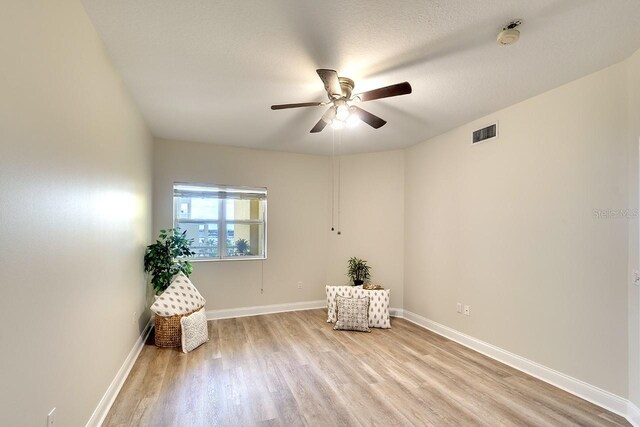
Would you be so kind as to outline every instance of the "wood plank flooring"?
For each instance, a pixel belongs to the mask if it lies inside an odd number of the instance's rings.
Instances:
[[[212,321],[208,323],[210,341],[190,354],[184,354],[178,349],[157,349],[151,338],[142,351],[105,421],[104,426],[409,426],[629,426],[625,419],[402,319],[392,319],[392,330],[373,329],[371,333],[335,331],[326,321],[326,310],[303,311]]]

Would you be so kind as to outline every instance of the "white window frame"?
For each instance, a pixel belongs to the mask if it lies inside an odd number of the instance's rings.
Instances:
[[[176,188],[181,186],[192,189],[195,193],[198,188],[205,192],[217,193],[223,197],[214,197],[221,201],[218,205],[218,219],[213,219],[191,220],[187,222],[196,223],[209,224],[214,223],[218,224],[218,247],[219,255],[216,257],[186,257],[191,262],[222,261],[238,261],[261,260],[267,259],[268,236],[267,227],[267,187],[251,187],[211,184],[180,182],[174,182],[172,195],[173,203],[173,227],[180,227],[180,221],[176,218],[177,206]],[[227,252],[227,223],[238,224],[263,224],[264,241],[262,251],[262,255],[253,255],[231,256],[225,255]],[[227,220],[224,200],[237,197],[226,197],[226,194],[241,194],[244,193],[251,194],[256,196],[255,198],[263,200],[264,211],[263,220]]]

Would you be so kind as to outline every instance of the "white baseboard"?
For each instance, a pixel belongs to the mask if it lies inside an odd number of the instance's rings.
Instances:
[[[635,427],[639,427],[640,425],[640,409],[636,405],[629,401],[628,403],[627,410],[627,415],[626,417],[629,422]]]
[[[403,309],[403,318],[458,343],[548,383],[624,417],[633,423],[628,417],[630,402],[626,399],[602,389],[522,357],[500,348],[477,339],[453,329],[411,312]],[[636,411],[639,409],[633,405]]]
[[[129,374],[143,347],[152,328],[152,317],[147,324],[135,343],[118,372],[100,401],[97,407],[86,425],[88,427],[97,427],[101,426],[105,419],[118,394]]]
[[[326,307],[326,300],[316,300],[312,301],[289,303],[268,305],[248,307],[244,307],[232,309],[210,310],[206,311],[207,320],[215,320],[242,317],[266,314],[314,309]]]
[[[305,310],[323,308],[327,306],[325,300],[317,300],[313,301],[269,305],[248,307],[232,309],[212,310],[206,311],[207,320],[216,320],[249,316],[284,312]],[[390,308],[390,316],[395,317],[403,317],[403,309],[395,308]]]
[[[400,308],[394,308],[390,307],[389,309],[389,313],[391,317],[396,317],[403,318],[404,316],[404,310]]]

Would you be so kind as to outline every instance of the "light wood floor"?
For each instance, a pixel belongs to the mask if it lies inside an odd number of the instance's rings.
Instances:
[[[293,426],[311,425],[324,426],[418,425],[443,426],[573,426],[629,426],[625,419],[529,376],[401,319],[392,319],[392,330],[375,329],[370,333],[333,331],[324,310],[310,310],[208,322],[210,341],[190,354],[184,354],[177,349],[158,349],[150,341],[145,346],[105,421],[104,426],[241,426],[264,425]]]

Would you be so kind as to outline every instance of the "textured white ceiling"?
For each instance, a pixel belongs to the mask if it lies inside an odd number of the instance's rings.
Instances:
[[[356,81],[355,93],[404,81],[412,83],[413,94],[368,102],[360,106],[389,121],[378,131],[365,125],[342,131],[342,151],[348,153],[378,151],[408,147],[467,122],[623,60],[640,46],[640,1],[636,0],[402,0],[321,0],[235,0],[83,0],[88,14],[103,40],[110,55],[155,137],[296,152],[327,154],[331,152],[332,130],[328,127],[320,134],[308,134],[326,107],[271,111],[270,104],[327,100],[322,83],[316,75],[316,68],[330,68]],[[523,18],[519,43],[509,47],[499,47],[495,41],[498,31],[512,18]]]

